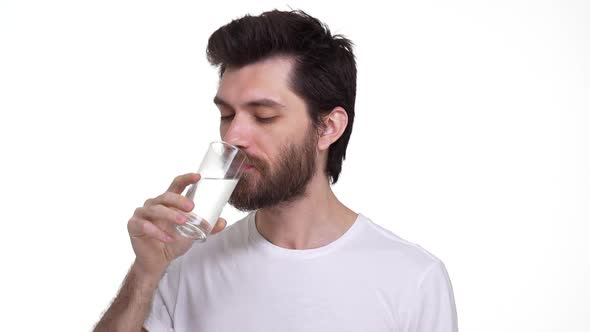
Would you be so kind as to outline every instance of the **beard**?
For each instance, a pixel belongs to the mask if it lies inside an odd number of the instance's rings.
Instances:
[[[290,203],[304,196],[306,188],[316,171],[316,147],[318,140],[317,134],[312,130],[308,130],[304,140],[301,144],[291,143],[280,148],[277,163],[273,166],[255,157],[248,156],[250,164],[254,166],[255,170],[243,174],[229,200],[229,204],[241,211],[250,211]]]

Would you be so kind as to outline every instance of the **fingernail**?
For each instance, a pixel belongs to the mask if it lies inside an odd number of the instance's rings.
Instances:
[[[176,219],[178,222],[185,223],[187,221],[186,217],[185,217],[182,215],[177,215]]]

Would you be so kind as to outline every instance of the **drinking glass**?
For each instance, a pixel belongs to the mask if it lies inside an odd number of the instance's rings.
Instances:
[[[223,141],[216,141],[210,143],[209,147],[200,165],[198,172],[201,177],[198,182],[189,186],[182,195],[194,201],[194,209],[190,212],[182,212],[190,219],[184,224],[176,226],[177,231],[184,236],[191,238],[198,241],[205,241],[220,215],[224,207],[227,203],[243,172],[244,167],[247,163],[247,156],[242,150],[235,146]]]

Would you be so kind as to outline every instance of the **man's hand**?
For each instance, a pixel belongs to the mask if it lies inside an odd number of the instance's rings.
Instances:
[[[143,273],[153,276],[161,276],[171,261],[187,252],[194,240],[182,236],[176,231],[175,227],[186,222],[187,218],[181,212],[190,212],[194,207],[194,202],[180,194],[188,185],[199,182],[200,175],[193,173],[189,173],[176,177],[166,192],[157,197],[146,200],[143,207],[137,208],[128,223],[128,229],[134,251],[136,255],[135,267]],[[221,218],[216,223],[211,234],[217,233],[225,228],[227,222]]]

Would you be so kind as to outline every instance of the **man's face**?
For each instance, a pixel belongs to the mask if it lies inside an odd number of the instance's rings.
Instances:
[[[224,72],[215,100],[221,114],[220,133],[223,140],[240,147],[249,156],[251,167],[247,169],[236,187],[229,201],[236,208],[242,210],[252,210],[274,206],[280,203],[293,201],[303,195],[307,185],[316,172],[317,135],[307,114],[304,101],[292,92],[288,85],[289,75],[292,64],[290,59],[276,57],[237,69],[229,69]]]

